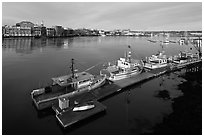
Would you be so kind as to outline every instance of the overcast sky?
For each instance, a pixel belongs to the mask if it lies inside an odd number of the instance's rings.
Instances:
[[[92,3],[87,2],[83,3],[67,3],[63,2],[55,3],[42,2],[34,3],[28,2],[20,3],[2,2],[2,24],[12,25],[23,20],[30,21],[34,23],[40,23],[43,19],[45,26],[50,27],[56,25],[62,25],[63,27],[78,28],[89,28],[110,30],[117,29],[147,30],[202,30],[202,3],[200,2],[191,3],[177,2],[170,3],[164,2],[163,3],[153,2],[152,3],[148,2],[140,3],[142,2],[129,2],[115,3],[117,2],[109,3],[98,3],[100,2]]]

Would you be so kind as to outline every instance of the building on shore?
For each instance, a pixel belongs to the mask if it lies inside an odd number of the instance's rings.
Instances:
[[[7,26],[7,25],[2,28],[2,31],[3,37],[29,37],[33,36],[32,33],[33,35],[33,30],[34,24],[31,22],[27,21],[23,21],[19,23],[15,23],[17,24],[13,26]]]
[[[53,28],[46,28],[46,36],[49,37],[55,37],[55,29]]]
[[[63,36],[64,28],[61,26],[56,26],[52,27],[55,29],[55,35],[56,37],[60,37]]]
[[[47,33],[46,35],[46,28],[43,23],[42,21],[41,25],[35,24],[33,28],[33,36],[36,37],[46,37]]]
[[[34,27],[34,23],[33,23],[29,21],[22,21],[18,23],[16,23],[17,28],[18,27],[28,27],[33,28]]]
[[[41,27],[37,25],[35,25],[33,31],[33,36],[36,37],[41,37]]]
[[[27,26],[22,27],[18,26],[7,26],[4,28],[4,32],[3,36],[8,37],[23,37],[27,36],[28,37],[32,36],[32,31],[31,27],[25,27]]]

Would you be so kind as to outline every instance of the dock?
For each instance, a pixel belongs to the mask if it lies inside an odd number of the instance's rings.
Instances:
[[[98,113],[102,112],[106,110],[106,107],[102,104],[97,101],[93,101],[95,107],[92,109],[84,111],[76,112],[73,111],[71,107],[70,109],[64,111],[60,111],[60,108],[56,107],[53,107],[53,109],[57,112],[56,117],[62,126],[65,128],[74,124],[82,120],[84,120]]]
[[[99,103],[99,101],[110,96],[120,92],[124,89],[135,84],[141,83],[162,75],[168,73],[181,69],[190,65],[194,65],[197,63],[202,63],[201,59],[198,60],[178,65],[169,65],[165,67],[153,70],[146,71],[134,76],[124,79],[113,82],[107,80],[105,85],[99,88],[73,96],[69,98],[70,102],[70,108],[65,111],[61,110],[58,106],[58,102],[57,98],[62,96],[66,96],[66,94],[58,96],[59,97],[55,98],[48,101],[42,101],[34,102],[38,109],[40,109],[48,107],[52,107],[52,108],[56,113],[56,117],[57,119],[63,127],[67,127],[72,125],[96,114],[106,110],[106,108],[103,104]],[[80,104],[88,101],[94,101],[95,108],[86,111],[74,112],[72,110],[76,102]]]

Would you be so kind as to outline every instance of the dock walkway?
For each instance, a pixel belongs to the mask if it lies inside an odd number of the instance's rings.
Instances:
[[[85,111],[75,112],[71,110],[73,109],[66,110],[68,111],[61,112],[56,115],[56,117],[62,126],[65,127],[65,128],[78,122],[94,115],[98,113],[106,110],[106,107],[102,104],[97,101],[94,101],[94,106],[96,106],[92,109]],[[56,111],[59,108],[55,108]]]

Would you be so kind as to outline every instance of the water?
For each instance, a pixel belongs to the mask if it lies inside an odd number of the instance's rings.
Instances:
[[[38,112],[35,108],[30,97],[30,93],[33,89],[44,86],[50,82],[50,78],[70,73],[69,69],[71,58],[75,59],[77,67],[80,71],[87,69],[94,65],[99,64],[88,72],[94,74],[98,74],[104,63],[115,60],[124,55],[124,51],[127,49],[127,45],[131,45],[131,47],[134,52],[133,58],[143,59],[147,56],[157,53],[159,51],[164,50],[167,55],[176,55],[181,51],[188,50],[192,47],[193,48],[192,52],[196,52],[192,45],[185,45],[181,46],[176,43],[161,46],[159,43],[152,43],[147,41],[147,38],[127,37],[77,37],[73,38],[43,39],[21,38],[13,38],[3,39],[2,50],[2,111],[3,133],[6,134],[154,134],[154,129],[158,124],[162,124],[163,119],[174,113],[174,109],[172,107],[173,99],[184,96],[184,94],[179,87],[179,85],[186,81],[186,78],[180,77],[180,74],[185,74],[186,72],[181,71],[162,76],[139,85],[132,86],[131,88],[124,90],[120,93],[104,100],[101,102],[107,107],[107,111],[82,122],[70,128],[66,129],[61,128],[60,125],[55,117],[55,113],[51,110],[46,110],[42,112]],[[178,40],[179,38],[174,37],[169,40]],[[155,37],[159,40],[165,39],[162,37]]]

